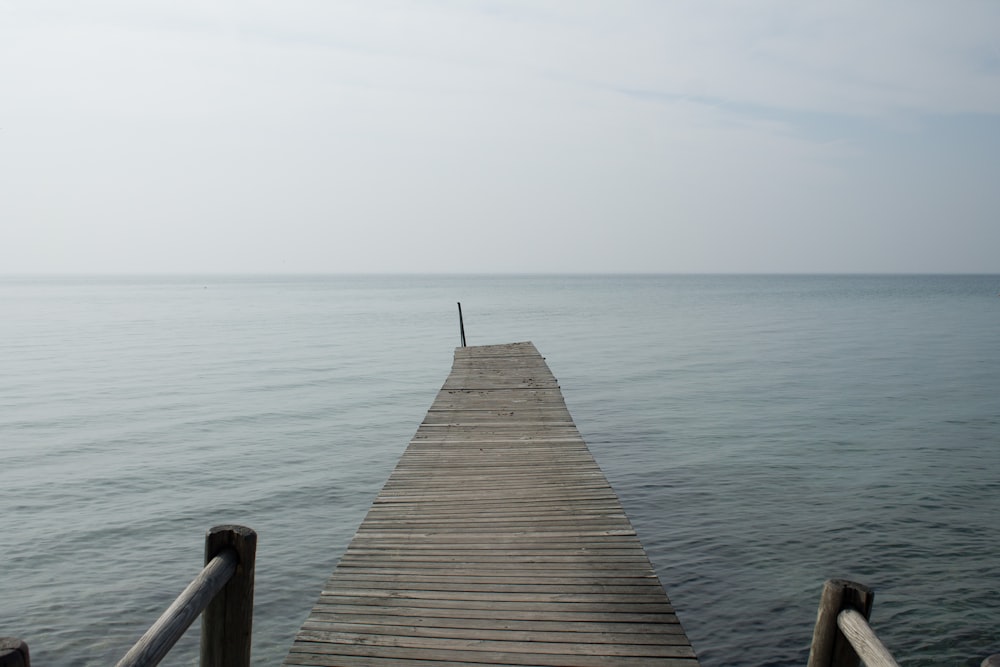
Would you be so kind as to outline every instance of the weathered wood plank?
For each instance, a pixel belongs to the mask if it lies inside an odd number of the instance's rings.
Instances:
[[[297,653],[286,658],[286,665],[315,665],[319,667],[382,667],[387,664],[384,658],[377,657],[332,655]],[[698,664],[691,660],[685,659],[629,659],[633,662],[623,662],[617,659],[614,664],[632,667],[691,667]],[[392,666],[405,667],[469,667],[470,663],[466,661],[432,660],[419,659],[396,658],[391,661]],[[528,661],[515,663],[507,662],[484,662],[480,659],[472,664],[488,664],[492,667],[522,667],[526,665],[538,665],[543,663],[533,662],[524,656],[518,656],[519,659]]]
[[[392,615],[399,609],[418,609],[430,616],[440,615],[446,612],[464,614],[470,617],[489,618],[551,620],[557,617],[571,615],[579,620],[608,620],[612,618],[635,617],[644,617],[675,614],[673,607],[667,603],[647,604],[640,607],[629,603],[589,602],[585,601],[569,602],[554,602],[496,601],[491,603],[463,600],[414,599],[386,597],[379,598],[375,597],[323,594],[314,609],[318,613],[337,613],[341,611],[357,613],[367,609],[369,613]]]
[[[285,660],[285,665],[380,667],[569,666],[697,667],[697,659],[623,509],[576,428],[555,378],[531,343],[457,349],[451,373],[327,583]]]
[[[606,596],[619,596],[623,599],[636,600],[653,595],[659,595],[661,587],[658,582],[617,584],[583,579],[574,579],[570,582],[546,584],[538,583],[517,583],[450,581],[426,581],[424,577],[414,580],[408,577],[363,579],[338,577],[328,582],[324,592],[348,592],[364,590],[373,594],[386,591],[403,596],[430,596],[436,599],[448,599],[453,596],[460,599],[479,599],[481,595],[491,599],[564,600],[566,595],[594,596],[601,599],[611,599]]]
[[[574,642],[546,642],[525,638],[508,641],[427,636],[369,634],[344,632],[331,632],[303,629],[297,637],[302,641],[372,647],[393,647],[435,650],[572,655],[621,656],[648,657],[694,657],[693,652],[688,644],[668,644],[640,643],[631,644]]]
[[[303,631],[313,633],[313,638],[322,633],[328,634],[377,636],[382,635],[406,637],[528,643],[528,642],[557,644],[562,643],[642,645],[654,645],[669,646],[687,644],[686,639],[678,632],[665,634],[660,627],[650,626],[650,631],[645,633],[619,633],[608,631],[587,632],[580,630],[556,630],[544,631],[527,623],[523,629],[487,627],[476,627],[470,628],[412,624],[399,625],[374,623],[350,623],[310,619],[303,626]]]
[[[353,664],[344,662],[342,656],[353,656],[382,659],[366,664],[373,665],[399,665],[401,659],[418,659],[424,661],[447,661],[457,664],[509,665],[565,667],[607,667],[610,663],[622,667],[692,667],[698,664],[693,656],[670,658],[662,656],[615,656],[612,663],[607,655],[587,655],[578,651],[558,654],[525,653],[499,650],[483,651],[452,649],[428,649],[420,650],[413,647],[385,646],[369,646],[362,643],[343,643],[296,641],[291,650],[291,654],[307,654],[309,658],[297,658],[295,662],[289,660],[288,664],[311,665],[334,665]],[[329,656],[328,661],[323,661],[322,656]],[[421,667],[428,663],[420,662]]]
[[[412,557],[396,552],[374,550],[343,557],[338,565],[338,569],[343,568],[345,572],[353,569],[372,570],[383,568],[398,572],[409,569],[438,570],[451,573],[462,574],[461,566],[470,568],[475,567],[477,571],[492,571],[497,576],[503,576],[506,571],[539,573],[572,571],[586,573],[609,572],[613,573],[652,572],[646,560],[640,556],[606,557],[600,559],[575,557],[523,555],[501,556],[468,556],[449,554],[432,554]],[[489,567],[481,566],[489,563]]]
[[[572,623],[531,620],[506,620],[495,618],[457,618],[421,616],[361,614],[340,614],[312,614],[303,627],[312,628],[322,628],[333,631],[353,626],[355,631],[361,628],[370,633],[386,633],[388,627],[393,634],[408,634],[398,628],[411,629],[415,632],[428,632],[425,628],[446,631],[460,631],[460,636],[484,638],[512,638],[507,632],[530,631],[553,635],[548,641],[560,641],[584,638],[582,633],[614,637],[614,643],[624,643],[630,641],[634,635],[650,635],[649,641],[659,641],[659,635],[684,635],[676,617],[669,623],[646,623],[595,621],[576,621]]]
[[[659,588],[659,583],[652,572],[641,571],[629,576],[621,576],[617,570],[594,571],[596,574],[584,575],[579,572],[554,572],[536,573],[533,569],[530,576],[518,571],[500,571],[494,574],[485,570],[455,568],[450,571],[444,568],[437,571],[417,570],[406,568],[345,568],[337,574],[335,581],[340,582],[350,581],[355,582],[367,581],[385,584],[389,582],[419,582],[423,584],[443,583],[452,584],[458,579],[468,584],[486,584],[532,586],[593,585],[608,585],[627,586],[648,585]]]
[[[638,607],[661,604],[661,597],[648,594],[619,592],[607,593],[571,591],[560,592],[453,591],[392,588],[388,589],[368,588],[356,588],[345,586],[333,586],[324,589],[320,595],[327,596],[338,595],[359,598],[368,598],[382,600],[409,600],[460,601],[470,603],[493,604],[499,602],[511,602],[535,604],[604,602],[612,604],[626,604]]]
[[[390,607],[380,607],[376,605],[359,605],[339,604],[328,606],[319,604],[309,618],[335,619],[366,618],[378,618],[393,619],[397,622],[415,623],[422,620],[428,623],[481,623],[493,627],[502,627],[514,623],[526,624],[531,627],[545,628],[546,624],[564,628],[570,623],[572,627],[584,629],[592,624],[615,626],[617,632],[639,631],[648,625],[662,626],[669,632],[674,632],[675,627],[681,632],[676,615],[671,612],[629,612],[572,610],[566,611],[552,610],[549,606],[540,611],[517,609],[486,609],[438,607],[421,607],[397,605]]]

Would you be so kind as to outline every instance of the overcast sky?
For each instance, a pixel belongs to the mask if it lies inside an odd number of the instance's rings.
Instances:
[[[563,0],[284,0],[0,0],[0,273],[269,272],[1000,272],[1000,2],[900,0],[777,1]]]

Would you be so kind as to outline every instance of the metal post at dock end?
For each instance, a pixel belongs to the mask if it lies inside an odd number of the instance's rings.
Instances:
[[[230,548],[235,550],[240,559],[236,571],[226,585],[213,599],[202,614],[200,667],[249,667],[251,646],[255,559],[257,535],[252,529],[234,525],[221,525],[207,531],[205,546],[205,563],[209,562],[219,553]]]
[[[0,637],[0,667],[30,667],[30,657],[27,644],[22,640],[15,638]]]
[[[466,348],[466,337],[464,327],[464,321],[463,319],[461,303],[458,301],[458,309],[460,321],[460,326],[461,346]]]
[[[866,620],[870,618],[874,597],[873,589],[858,583],[839,579],[832,579],[825,582],[817,615],[809,656],[808,667],[858,667],[860,660],[850,643],[838,626],[837,619],[840,612],[845,609],[853,609],[862,615]]]

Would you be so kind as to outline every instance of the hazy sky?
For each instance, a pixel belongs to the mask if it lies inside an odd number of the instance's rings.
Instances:
[[[1000,2],[897,0],[780,1],[560,0],[284,0],[0,0],[0,273],[102,272],[1000,272]]]

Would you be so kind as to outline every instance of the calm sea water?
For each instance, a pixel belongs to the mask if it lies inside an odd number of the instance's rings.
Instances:
[[[469,344],[533,340],[558,378],[578,426],[623,501],[706,667],[726,665],[804,665],[823,579],[835,576],[856,579],[877,588],[873,624],[902,664],[973,665],[1000,646],[1000,276],[203,277],[0,278],[0,451],[3,463],[0,506],[4,522],[0,560],[0,634],[25,638],[38,665],[113,665],[200,569],[204,531],[213,524],[242,523],[259,531],[253,662],[278,664],[328,576],[448,373],[458,334],[455,301],[463,301]],[[165,662],[183,666],[197,662],[196,626]]]

